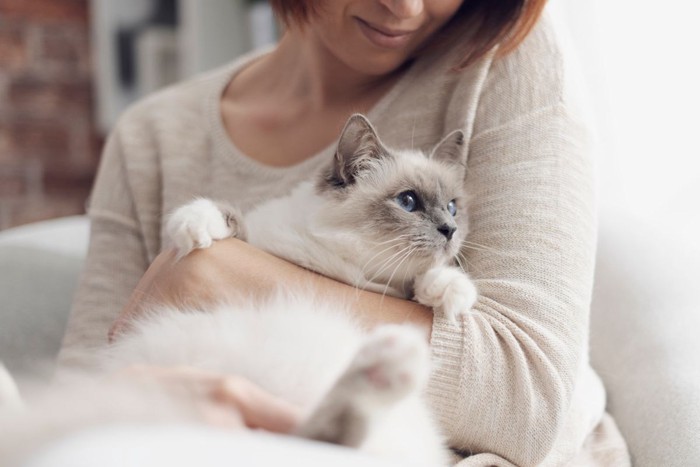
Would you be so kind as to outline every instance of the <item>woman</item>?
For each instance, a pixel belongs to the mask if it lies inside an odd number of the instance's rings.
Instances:
[[[280,283],[313,282],[320,292],[335,298],[356,300],[354,310],[368,326],[386,322],[411,322],[427,329],[437,366],[427,394],[452,447],[469,457],[462,465],[557,465],[572,462],[606,465],[627,463],[625,447],[611,419],[605,415],[603,387],[588,365],[586,351],[595,244],[595,218],[586,129],[569,94],[566,67],[549,23],[538,21],[544,0],[348,0],[287,2],[279,0],[272,3],[288,28],[274,51],[244,57],[232,65],[148,98],[126,113],[108,141],[90,205],[92,229],[89,257],[64,344],[63,363],[84,361],[86,347],[105,344],[108,328],[116,339],[145,303],[176,301],[182,297],[200,303],[228,294],[232,287],[265,296]],[[448,132],[461,127],[469,141],[467,185],[472,196],[470,242],[480,246],[463,251],[481,296],[457,329],[417,303],[356,292],[348,286],[318,276],[234,240],[223,241],[176,264],[162,242],[163,215],[197,195],[232,201],[245,210],[264,200],[284,194],[332,156],[336,137],[348,116],[357,111],[367,114],[389,146],[428,148]],[[280,417],[289,421],[293,410],[280,409]],[[254,414],[256,404],[242,404]]]

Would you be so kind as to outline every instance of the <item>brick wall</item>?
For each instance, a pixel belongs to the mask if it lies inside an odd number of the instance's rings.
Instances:
[[[94,175],[102,142],[94,127],[89,40],[89,0],[0,0],[0,229],[54,217],[82,213]]]

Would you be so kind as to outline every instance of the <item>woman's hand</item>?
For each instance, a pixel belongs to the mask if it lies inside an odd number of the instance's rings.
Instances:
[[[158,256],[141,279],[126,306],[110,329],[109,336],[110,342],[129,329],[129,323],[150,307],[161,305],[203,307],[221,302],[235,303],[242,298],[255,297],[265,298],[275,292],[282,286],[292,289],[302,288],[313,291],[338,303],[342,303],[349,307],[368,328],[383,323],[399,323],[410,322],[425,329],[428,336],[432,325],[432,310],[413,302],[363,291],[307,270],[256,248],[235,238],[215,242],[210,248],[195,250],[178,261],[174,251],[167,251]]]
[[[289,433],[301,423],[301,411],[293,405],[266,392],[246,379],[238,376],[224,375],[191,367],[162,367],[146,365],[136,365],[122,370],[115,374],[113,378],[160,384],[177,397],[185,398],[195,405],[198,412],[204,421],[210,424],[227,428],[236,428],[244,426],[254,429],[261,429],[278,433]]]

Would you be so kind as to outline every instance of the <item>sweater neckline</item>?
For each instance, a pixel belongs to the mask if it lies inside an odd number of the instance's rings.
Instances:
[[[338,142],[337,138],[320,151],[297,163],[287,166],[273,166],[262,163],[244,153],[230,137],[226,130],[220,110],[220,100],[227,86],[243,68],[254,61],[271,52],[272,48],[266,48],[245,54],[237,59],[225,68],[217,84],[211,87],[211,91],[206,98],[206,112],[213,139],[213,145],[216,153],[235,162],[240,169],[266,177],[276,178],[292,174],[309,173],[323,160],[329,159],[333,154]],[[379,100],[366,114],[369,121],[374,121],[396,98],[413,78],[416,67],[415,62],[406,72]]]

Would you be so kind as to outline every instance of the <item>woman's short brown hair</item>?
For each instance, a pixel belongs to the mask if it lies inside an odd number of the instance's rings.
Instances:
[[[425,49],[432,49],[456,46],[463,48],[462,60],[455,67],[461,69],[481,58],[495,46],[499,44],[499,55],[505,54],[521,43],[536,23],[545,5],[546,0],[465,0],[455,15],[431,41]],[[271,5],[280,18],[287,24],[291,22],[304,23],[312,15],[317,13],[319,0],[270,0]]]

